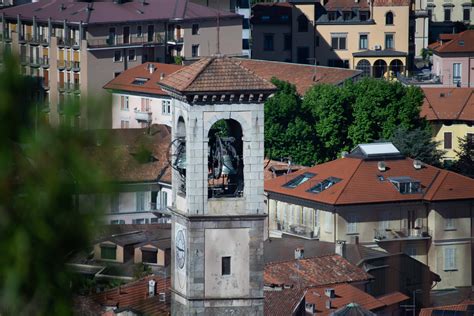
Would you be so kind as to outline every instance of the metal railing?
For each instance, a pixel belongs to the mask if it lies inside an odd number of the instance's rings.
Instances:
[[[49,57],[47,56],[43,56],[41,60],[41,65],[46,68],[49,67]]]
[[[41,59],[38,57],[31,57],[31,55],[29,60],[30,66],[35,67],[39,67],[41,63]]]
[[[385,240],[408,239],[421,239],[430,238],[431,236],[430,230],[425,226],[413,228],[389,229],[374,229],[374,239],[380,241]]]
[[[284,222],[277,221],[277,230],[281,231],[281,232],[299,236],[306,238],[313,239],[319,239],[319,229],[302,225],[292,224],[287,224]]]
[[[87,46],[90,48],[95,48],[110,47],[122,45],[126,46],[129,45],[135,45],[158,44],[162,44],[164,43],[162,34],[156,34],[150,39],[146,36],[140,36],[142,37],[134,36],[130,36],[125,42],[123,37],[113,37],[98,39],[91,39],[87,41]]]
[[[135,114],[135,117],[137,121],[142,122],[151,122],[152,120],[152,115],[151,111],[143,111],[136,109],[134,110]]]

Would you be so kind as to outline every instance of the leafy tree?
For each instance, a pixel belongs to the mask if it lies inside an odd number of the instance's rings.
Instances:
[[[458,160],[454,162],[453,169],[457,172],[469,177],[474,178],[474,140],[467,135],[462,138],[458,138],[460,150],[454,150],[458,157]]]
[[[0,157],[0,315],[70,315],[71,301],[70,283],[71,277],[66,265],[67,259],[72,250],[79,250],[89,245],[91,233],[94,227],[96,213],[93,208],[83,211],[78,207],[78,192],[86,187],[93,193],[103,189],[103,172],[94,166],[83,147],[88,141],[84,134],[67,127],[53,129],[41,123],[43,120],[39,119],[41,105],[33,102],[37,90],[26,78],[19,75],[18,63],[9,56],[4,63],[0,75]]]
[[[418,128],[411,130],[406,130],[402,128],[398,128],[389,140],[399,149],[401,153],[408,157],[420,160],[431,165],[440,166],[441,160],[445,152],[437,148],[440,142],[433,140],[431,132],[429,128]]]

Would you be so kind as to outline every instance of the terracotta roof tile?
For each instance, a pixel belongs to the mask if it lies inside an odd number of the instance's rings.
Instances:
[[[305,288],[315,286],[352,282],[367,281],[373,278],[373,277],[360,268],[352,264],[343,257],[334,254],[324,256],[271,263],[266,264],[264,272],[264,280],[265,284],[289,285],[293,285]]]
[[[274,77],[281,80],[287,81],[295,85],[299,94],[304,95],[314,84],[329,84],[338,85],[347,80],[351,79],[360,75],[361,71],[340,68],[317,66],[261,60],[247,59],[241,59],[241,65],[242,65],[256,74],[261,77],[270,80]]]
[[[184,67],[179,65],[148,62],[127,70],[123,72],[104,86],[105,89],[117,90],[131,92],[144,93],[169,96],[168,94],[161,89],[158,83],[163,75],[165,77]],[[132,83],[137,79],[146,79],[145,83],[141,85]],[[153,73],[150,73],[149,68],[151,66],[155,67]]]
[[[357,303],[365,309],[370,310],[378,309],[387,305],[375,298],[371,295],[350,284],[342,283],[344,284],[340,284],[329,286],[308,288],[305,297],[307,303],[315,304],[317,316],[328,316],[336,310],[345,306],[350,303]],[[325,305],[327,300],[330,298],[325,295],[325,289],[328,288],[334,289],[335,293],[335,297],[331,299],[331,308],[327,309]]]
[[[328,162],[287,175],[265,181],[265,191],[330,205],[340,205],[405,201],[431,201],[465,199],[474,199],[474,180],[455,173],[427,165],[418,170],[413,167],[413,159],[409,158],[385,161],[387,168],[386,172],[380,172],[377,167],[378,161],[369,161],[357,158],[351,158],[347,157]],[[395,186],[387,179],[391,177],[408,177],[421,182],[422,193],[404,194],[397,191]],[[335,177],[342,180],[327,189],[319,193],[306,192],[313,186],[330,177]],[[306,172],[316,174],[313,178],[294,188],[289,188],[284,186],[288,181]],[[383,176],[382,182],[378,176]]]
[[[408,0],[375,0],[374,2],[374,6],[408,6],[410,5],[410,1]]]
[[[116,306],[120,309],[124,309],[128,308],[133,309],[147,315],[169,315],[170,311],[170,278],[165,278],[157,276],[149,276],[142,279],[126,284],[122,286],[99,293],[91,295],[90,298],[101,305],[112,305]],[[148,282],[153,279],[156,283],[156,295],[152,297],[149,297],[148,292]],[[160,301],[159,293],[165,293],[165,302]]]
[[[474,121],[474,88],[422,88],[425,96],[420,115],[430,121],[443,120],[451,120]]]
[[[225,92],[239,92],[244,91],[247,93],[254,91],[265,91],[272,92],[276,89],[274,85],[245,68],[241,64],[238,60],[225,57],[207,57],[179,70],[171,75],[163,79],[160,84],[163,88],[182,93]]]
[[[441,44],[437,45],[439,46],[434,45],[430,47],[435,53],[467,53],[470,57],[474,52],[474,30],[467,30],[460,33],[456,34],[456,36],[448,36],[450,37],[445,36],[444,38],[440,36],[441,39],[443,39]]]
[[[383,303],[388,306],[390,305],[397,304],[404,301],[409,299],[410,297],[400,292],[393,292],[376,298]]]
[[[265,180],[274,178],[282,175],[287,174],[301,170],[306,168],[308,167],[297,165],[293,165],[289,166],[288,163],[274,160],[265,159],[264,164],[265,169],[264,170],[264,174]]]
[[[271,290],[264,290],[264,315],[280,316],[284,316],[293,315],[294,310],[300,304],[303,299],[305,295],[305,290],[301,288],[292,287],[294,288],[287,288]]]
[[[437,310],[442,311],[468,311],[466,310],[473,308],[469,306],[474,305],[474,301],[470,300],[466,300],[459,304],[441,306],[426,308],[421,309],[419,316],[431,316],[433,311]]]

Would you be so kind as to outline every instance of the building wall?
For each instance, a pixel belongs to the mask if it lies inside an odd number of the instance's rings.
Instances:
[[[291,49],[286,50],[284,46],[284,34],[291,34],[291,25],[276,25],[278,24],[268,25],[259,24],[253,26],[252,35],[253,42],[252,43],[252,58],[255,59],[270,60],[274,61],[291,62],[292,60],[292,53]],[[266,34],[273,34],[274,42],[274,50],[264,51],[264,39]]]
[[[438,149],[446,151],[444,156],[444,160],[456,160],[458,155],[454,152],[460,150],[458,138],[464,138],[468,134],[474,134],[474,122],[471,122],[470,125],[468,123],[458,122],[459,123],[454,122],[454,123],[450,125],[439,123],[432,123],[433,131],[433,137],[435,141],[439,142]],[[444,133],[451,132],[452,134],[452,149],[445,149],[444,144]]]
[[[309,58],[306,62],[302,61],[300,63],[313,64],[316,62],[310,58],[315,58],[315,7],[313,3],[309,4],[295,4],[292,9],[292,62],[298,62],[298,48],[307,47],[309,51]],[[298,19],[301,15],[305,15],[308,20],[308,32],[298,32]],[[319,57],[319,50],[318,55]]]
[[[149,245],[144,245],[141,247],[138,247],[134,249],[134,263],[141,263],[142,261],[142,247],[150,248],[157,249],[157,255],[156,253],[157,259],[157,263],[156,265],[164,267],[166,263],[165,260],[165,251],[156,247],[152,245],[148,244]],[[147,263],[145,264],[149,264],[151,263]]]
[[[170,101],[170,108],[172,111],[172,99],[167,96],[149,95],[151,94],[143,95],[139,95],[125,91],[112,94],[112,128],[124,128],[122,125],[122,121],[128,122],[128,128],[142,128],[146,126],[146,124],[142,125],[142,123],[137,120],[135,110],[141,111],[142,99],[150,99],[150,111],[152,114],[152,120],[151,124],[164,124],[170,126],[172,125],[172,117],[171,113],[163,112],[163,101]],[[128,110],[121,110],[121,96],[125,97],[128,97],[129,103]]]
[[[444,22],[444,14],[445,4],[452,4],[451,11],[451,21],[463,21],[463,12],[464,4],[469,2],[462,0],[452,0],[448,2],[441,0],[427,0],[427,4],[431,6],[432,4],[432,16],[431,21],[436,22]],[[471,12],[471,21],[472,19],[472,7],[466,6],[466,8],[470,8]]]
[[[122,246],[118,245],[117,245],[112,242],[105,241],[94,245],[94,258],[95,260],[99,260],[115,262],[124,263],[124,250]],[[108,244],[114,246],[116,246],[116,260],[112,260],[104,259],[101,258],[101,244]]]
[[[439,76],[443,86],[450,87],[455,87],[456,85],[453,81],[453,63],[461,63],[461,87],[474,87],[474,56],[469,57],[465,56],[454,56],[452,57],[440,56],[436,54],[433,54],[433,62],[432,71],[435,75]]]

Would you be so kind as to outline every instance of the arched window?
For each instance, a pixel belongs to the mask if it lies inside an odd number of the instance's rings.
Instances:
[[[385,17],[386,19],[386,25],[393,25],[394,23],[394,17],[392,12],[387,12]]]
[[[362,76],[370,76],[371,74],[371,66],[369,61],[365,59],[361,59],[357,64],[356,69],[362,71]]]
[[[307,18],[304,14],[301,14],[298,18],[298,32],[308,32],[308,24],[309,22]]]

